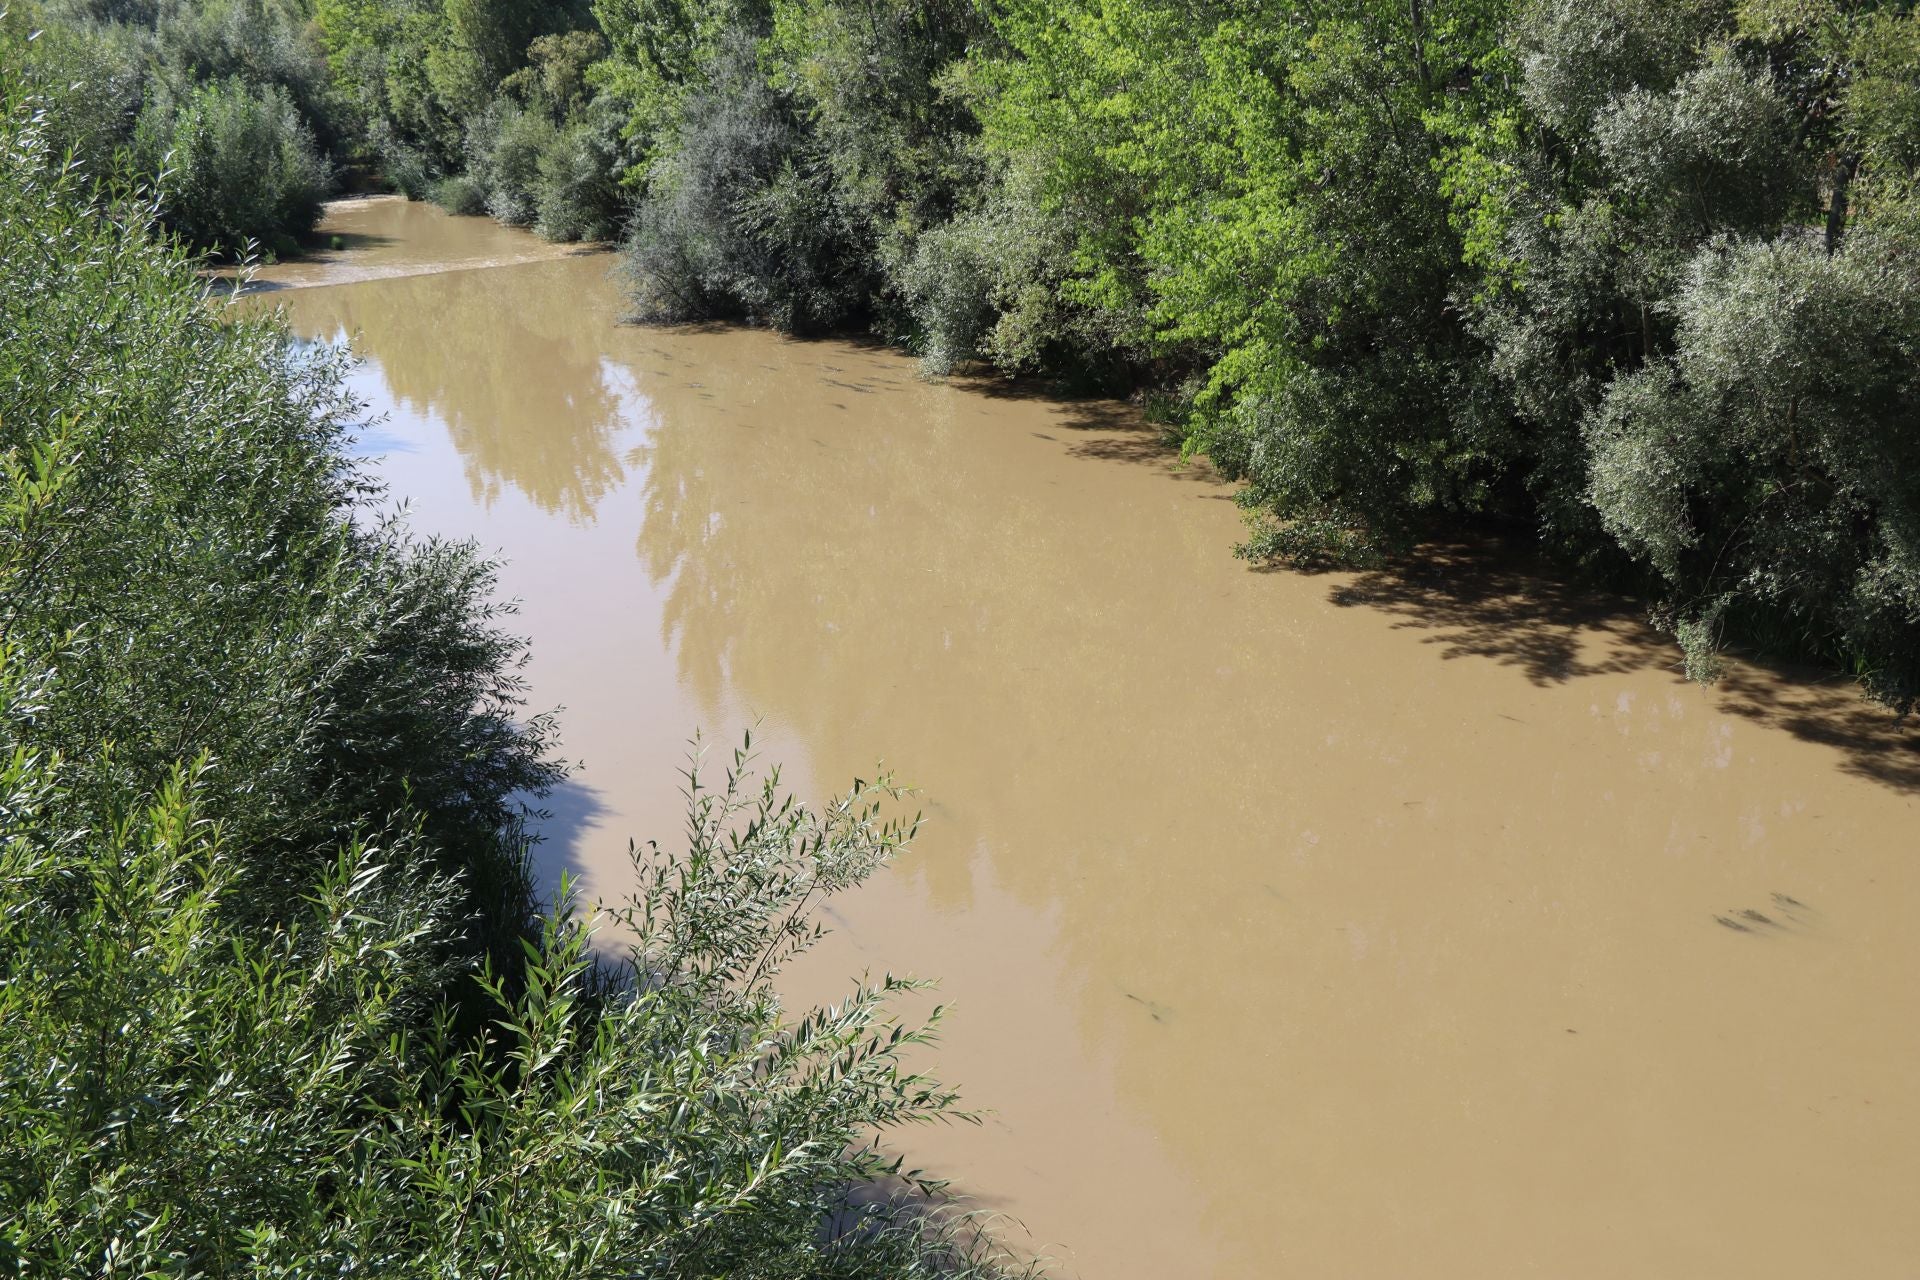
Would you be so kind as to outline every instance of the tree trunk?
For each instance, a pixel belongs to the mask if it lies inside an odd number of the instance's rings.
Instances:
[[[1826,249],[1829,255],[1837,250],[1844,235],[1849,209],[1848,205],[1850,185],[1857,172],[1860,161],[1858,153],[1841,156],[1837,161],[1832,182],[1832,191],[1827,214],[1825,236]]]

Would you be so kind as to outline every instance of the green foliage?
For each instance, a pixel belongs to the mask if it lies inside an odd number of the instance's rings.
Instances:
[[[610,112],[594,111],[553,133],[540,153],[535,194],[537,231],[548,240],[613,240],[623,229],[626,203],[614,177],[622,152],[617,135],[618,127]]]
[[[764,5],[757,0],[594,0],[593,9],[600,31],[608,42],[610,55],[591,69],[590,78],[624,105],[629,113],[626,135],[639,150],[627,178],[644,182],[646,168],[673,137],[686,94],[703,82],[702,70],[736,26],[764,20]]]
[[[514,224],[541,222],[557,239],[609,234],[623,219],[624,205],[612,188],[633,162],[616,121],[625,117],[589,85],[589,71],[607,50],[601,35],[580,26],[584,9],[570,0],[90,0],[46,0],[15,22],[46,28],[25,57],[42,92],[57,102],[57,129],[92,173],[109,174],[127,148],[144,176],[157,181],[174,155],[161,195],[169,222],[197,248],[230,254],[248,236],[290,253],[312,226],[317,201],[339,168],[358,168],[417,199],[466,170],[486,209]]]
[[[103,176],[114,173],[117,153],[129,143],[147,90],[143,44],[127,28],[115,26],[56,26],[40,29],[32,42],[17,55],[21,71],[32,79],[41,93],[59,104],[45,125],[49,154],[68,158],[88,174]],[[0,14],[0,26],[26,27],[26,19]]]
[[[289,238],[309,233],[319,218],[321,200],[333,182],[331,171],[285,91],[274,85],[257,90],[236,79],[198,84],[177,104],[164,95],[150,103],[135,127],[134,146],[145,171],[157,174],[165,222],[191,244],[237,257],[251,240],[287,247]]]
[[[474,179],[467,175],[461,174],[436,180],[427,187],[427,198],[449,213],[458,216],[480,216],[487,212],[486,194]]]
[[[1849,23],[1819,6],[1626,6],[1618,15],[1556,0],[1527,9],[1519,33],[1533,132],[1506,145],[1517,182],[1504,247],[1509,283],[1481,294],[1471,323],[1490,345],[1506,403],[1523,426],[1530,495],[1547,536],[1576,555],[1624,559],[1648,571],[1694,675],[1713,671],[1712,650],[1725,635],[1747,632],[1861,672],[1873,694],[1904,710],[1920,691],[1913,675],[1919,619],[1898,566],[1909,493],[1886,473],[1861,470],[1859,453],[1903,457],[1911,410],[1901,407],[1900,362],[1920,333],[1901,256],[1900,205],[1913,163],[1870,104],[1900,101],[1894,83],[1920,69],[1889,34],[1907,21],[1883,11]],[[1833,433],[1831,414],[1847,418],[1846,446]]]
[[[337,92],[364,127],[368,152],[410,196],[458,162],[462,122],[438,91],[429,66],[430,53],[449,38],[444,15],[432,4],[389,4],[374,0],[315,0],[314,19]]]
[[[278,254],[297,252],[339,170],[353,168],[410,196],[536,228],[553,239],[608,238],[626,222],[628,201],[617,184],[635,161],[622,129],[627,113],[589,82],[608,45],[571,0],[114,0],[47,0],[6,25],[44,33],[21,46],[20,62],[54,109],[56,153],[71,151],[88,172],[105,176],[128,164],[156,186],[167,223],[197,249],[231,257],[250,239]]]
[[[1099,358],[1095,353],[1128,349],[1124,337],[1090,308],[1077,307],[1060,295],[1072,273],[1073,237],[1060,220],[1046,216],[1038,198],[1030,166],[1022,172],[998,175],[972,205],[914,237],[911,254],[894,269],[895,285],[907,303],[925,370],[939,376],[966,362],[983,358],[1004,371],[1052,370]]]
[[[613,114],[592,104],[568,123],[558,124],[543,110],[500,98],[467,122],[465,171],[430,184],[429,198],[455,214],[487,214],[506,225],[531,226],[549,240],[611,239],[620,232],[626,205],[614,176],[623,152]]]
[[[149,786],[176,764],[209,753],[218,764],[200,784],[205,806],[238,846],[255,851],[249,899],[265,912],[284,908],[308,888],[314,864],[355,831],[411,826],[447,867],[488,868],[468,879],[479,944],[505,944],[526,917],[529,899],[517,852],[500,835],[518,811],[515,793],[540,790],[556,776],[543,754],[546,721],[520,722],[519,644],[499,629],[490,565],[467,546],[417,542],[366,509],[376,493],[346,459],[353,407],[339,392],[339,361],[321,352],[295,352],[272,323],[224,319],[185,259],[149,240],[146,211],[122,197],[112,220],[87,208],[84,176],[55,167],[43,136],[9,119],[0,201],[0,455],[25,460],[50,450],[67,464],[64,483],[14,549],[26,565],[0,598],[6,638],[30,663],[64,673],[32,722],[34,749],[89,760],[102,788],[130,778]]]
[[[336,1179],[349,1170],[342,1141],[378,1117],[366,1103],[395,1084],[391,1041],[428,994],[435,967],[423,937],[449,924],[442,888],[396,893],[377,848],[355,846],[321,879],[295,919],[264,933],[245,926],[234,852],[195,808],[190,773],[165,782],[153,795],[115,794],[127,810],[102,830],[63,825],[69,783],[59,762],[16,749],[0,776],[6,808],[0,823],[0,1071],[7,1118],[0,1135],[0,1254],[17,1274],[231,1274],[262,1260],[261,1244],[292,1227],[283,1257],[317,1253]],[[16,686],[6,712],[13,723],[23,712]]]
[[[21,49],[20,70],[51,104],[53,153],[72,154],[88,173],[105,180],[128,164],[157,186],[167,222],[197,248],[230,255],[249,238],[287,250],[311,227],[334,175],[326,154],[341,147],[349,127],[303,11],[278,0],[165,0],[149,5],[118,6],[54,0],[46,8],[2,20],[38,28],[41,34]]]
[[[1176,369],[1204,371],[1206,385],[1188,429],[1228,472],[1248,479],[1247,505],[1280,518],[1255,538],[1253,552],[1317,558],[1359,540],[1402,541],[1433,515],[1483,509],[1499,479],[1506,447],[1504,425],[1486,410],[1476,341],[1458,325],[1451,300],[1463,249],[1445,174],[1454,142],[1505,101],[1458,92],[1499,62],[1500,6],[1354,3],[1304,9],[1294,6],[1010,5],[999,25],[1012,53],[985,66],[987,143],[997,151],[1043,158],[1042,207],[1075,231],[1075,270],[1065,289]]]
[[[1920,388],[1920,276],[1902,266],[1918,246],[1907,234],[1865,230],[1843,252],[1829,255],[1813,235],[1790,235],[1773,243],[1720,241],[1698,255],[1672,301],[1677,330],[1672,354],[1615,380],[1587,426],[1592,458],[1591,497],[1606,526],[1629,550],[1651,562],[1674,592],[1680,623],[1714,623],[1729,605],[1788,619],[1815,651],[1859,656],[1868,688],[1898,706],[1920,695],[1920,657],[1904,639],[1920,616],[1920,463],[1910,419]]]
[[[1842,116],[1858,149],[1892,176],[1920,167],[1920,14],[1910,8],[1903,13],[1885,9],[1866,13],[1852,32],[1846,52],[1847,75],[1842,86]]]
[[[368,129],[368,150],[377,165],[380,175],[401,193],[414,200],[436,199],[435,186],[444,179],[436,178],[437,168],[425,151],[402,140],[387,119],[378,119]]]
[[[535,37],[527,46],[525,67],[503,79],[502,86],[507,92],[543,109],[555,118],[564,119],[581,114],[591,102],[591,91],[587,81],[588,70],[606,54],[606,43],[597,31],[575,30]]]
[[[293,106],[303,124],[316,135],[323,150],[337,150],[345,141],[349,124],[337,104],[324,57],[314,38],[302,0],[160,0],[155,9],[151,45],[155,83],[174,95],[183,95],[195,83],[239,80],[258,90],[277,89]]]
[[[317,13],[338,82],[366,119],[366,146],[388,180],[414,198],[429,198],[458,214],[486,213],[510,225],[531,225],[551,239],[611,238],[626,218],[617,178],[633,162],[620,132],[624,116],[589,83],[589,72],[607,51],[599,32],[568,26],[577,16],[566,4],[530,6],[467,2],[406,8],[347,0],[321,0]]]
[[[536,217],[541,155],[556,141],[556,128],[545,115],[520,108],[505,99],[498,99],[468,121],[465,148],[467,161],[466,176],[480,195],[487,213],[506,225],[529,225]]]
[[[818,331],[862,323],[910,340],[918,327],[916,300],[941,293],[926,280],[908,281],[919,235],[948,218],[980,167],[970,115],[939,84],[983,29],[972,5],[794,3],[766,6],[645,4],[602,15],[624,24],[611,32],[615,50],[634,49],[632,67],[608,81],[637,97],[630,132],[651,130],[630,262],[638,314],[662,319],[738,314],[791,330]]]
[[[862,265],[835,223],[823,175],[795,162],[804,136],[791,101],[761,79],[752,44],[743,38],[721,50],[707,69],[708,84],[685,98],[674,148],[656,161],[648,179],[649,192],[636,215],[628,258],[636,312],[643,318],[668,320],[743,315],[792,331],[820,330],[846,321],[861,299],[862,288],[848,283]]]

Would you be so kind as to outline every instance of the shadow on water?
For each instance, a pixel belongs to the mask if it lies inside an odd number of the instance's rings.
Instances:
[[[535,842],[531,858],[539,890],[547,898],[556,892],[562,878],[583,880],[589,867],[603,861],[585,846],[588,832],[607,811],[600,792],[576,777],[563,780],[534,806],[535,812],[528,825]],[[598,839],[610,838],[605,832]]]
[[[947,384],[972,395],[991,400],[1040,403],[1049,406],[1065,427],[1078,430],[1109,430],[1137,433],[1159,439],[1159,431],[1145,422],[1139,409],[1123,401],[1104,396],[1080,396],[1064,393],[1057,387],[1037,378],[1002,377],[970,372],[956,372],[943,379]],[[1175,455],[1163,442],[1161,451],[1163,460],[1171,460]]]
[[[1536,686],[1558,685],[1582,678],[1658,670],[1681,682],[1680,655],[1672,640],[1646,624],[1643,605],[1581,583],[1542,561],[1488,541],[1463,541],[1425,546],[1417,555],[1342,580],[1329,594],[1336,606],[1368,608],[1393,618],[1395,627],[1422,630],[1445,658],[1480,658],[1514,668]],[[1745,657],[1715,687],[1716,702],[1724,712],[1839,752],[1843,771],[1903,791],[1920,791],[1920,727],[1866,700],[1850,680],[1822,671]],[[1039,380],[959,374],[949,383],[986,399],[1047,402],[1074,457],[1151,466],[1174,480],[1209,483],[1230,498],[1234,487],[1203,461],[1184,463],[1162,429],[1143,420],[1138,408],[1110,398],[1069,398]],[[1260,572],[1303,572],[1263,567]]]
[[[1040,380],[996,378],[977,374],[958,374],[947,379],[951,385],[987,399],[1036,402],[1049,405],[1062,431],[1086,434],[1086,439],[1066,439],[1069,455],[1088,459],[1150,466],[1178,480],[1225,486],[1225,480],[1205,461],[1182,459],[1177,441],[1164,427],[1146,420],[1138,407],[1106,396],[1067,396]]]
[[[1816,672],[1748,663],[1724,676],[1717,687],[1724,693],[1722,707],[1730,713],[1841,752],[1845,772],[1906,792],[1920,792],[1920,728],[1910,719],[1902,720],[1866,700],[1849,680]]]
[[[224,300],[236,297],[249,297],[285,291],[296,286],[283,282],[256,278],[242,283],[237,282],[230,274],[217,274],[208,277],[210,295]]]
[[[1492,545],[1462,542],[1427,547],[1407,559],[1353,576],[1330,592],[1333,604],[1368,608],[1395,618],[1394,627],[1421,630],[1446,659],[1480,658],[1515,668],[1537,686],[1557,685],[1581,678],[1659,670],[1681,682],[1680,656],[1672,640],[1651,629],[1634,603],[1556,576],[1551,568]],[[1920,728],[1867,701],[1849,680],[1813,669],[1743,658],[1714,687],[1717,704],[1725,712],[1839,752],[1843,771],[1904,791],[1920,791]]]
[[[659,321],[623,314],[619,322],[623,327],[660,333],[677,337],[716,336],[744,331],[753,331],[756,327],[740,321],[724,320],[703,320]]]
[[[395,237],[376,233],[343,230],[329,233],[317,233],[300,246],[300,250],[275,261],[255,262],[254,267],[281,265],[324,264],[336,260],[341,254],[367,251],[390,247],[397,243]],[[217,288],[246,297],[279,292],[300,286],[294,283],[255,277],[235,288],[237,267],[227,265],[215,269],[208,278],[216,283]]]
[[[1114,433],[1098,438],[1071,442],[1069,448],[1073,456],[1105,461],[1154,466],[1163,470],[1172,478],[1190,482],[1222,482],[1209,466],[1197,461],[1183,461],[1158,428],[1136,425],[1129,427],[1087,427],[1075,422],[1072,427],[1079,430],[1102,429]]]
[[[926,1238],[946,1242],[946,1256],[926,1259],[931,1275],[970,1275],[967,1263],[995,1262],[1012,1276],[1026,1275],[1034,1262],[1045,1262],[1045,1253],[1032,1248],[1032,1236],[1026,1225],[995,1201],[944,1187],[930,1188],[897,1174],[846,1187],[841,1207],[834,1211],[823,1228],[827,1239],[853,1240],[883,1221],[894,1228],[918,1231]]]
[[[1555,578],[1548,569],[1487,544],[1457,543],[1423,547],[1418,554],[1355,576],[1330,591],[1331,602],[1342,607],[1367,607],[1395,618],[1394,628],[1432,631],[1426,639],[1447,658],[1479,657],[1518,669],[1535,685],[1557,685],[1580,677],[1614,675],[1678,664],[1673,646],[1639,621],[1630,602]]]

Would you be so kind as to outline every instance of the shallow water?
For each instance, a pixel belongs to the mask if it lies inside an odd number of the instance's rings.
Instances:
[[[620,893],[628,837],[672,839],[681,828],[675,771],[696,726],[722,746],[757,719],[765,755],[813,795],[888,763],[921,789],[929,823],[908,858],[835,908],[836,933],[794,981],[820,995],[868,967],[938,976],[953,1011],[936,1063],[987,1120],[906,1134],[908,1155],[1025,1226],[1010,1233],[1086,1278],[1325,1276],[1903,1276],[1920,1266],[1920,1134],[1915,744],[1844,690],[1744,667],[1712,692],[1680,681],[1672,654],[1621,603],[1581,596],[1472,549],[1439,549],[1413,574],[1307,576],[1253,571],[1229,554],[1241,530],[1227,485],[1171,463],[1123,406],[1029,398],[995,385],[929,385],[896,353],[734,329],[654,331],[619,326],[606,255],[404,276],[401,271],[546,252],[518,234],[391,201],[350,211],[370,247],[267,277],[293,284],[384,277],[273,294],[305,335],[356,338],[359,393],[386,419],[365,442],[422,531],[473,536],[508,557],[503,589],[523,600],[535,703],[561,706],[566,753],[584,767],[554,800],[547,869],[584,875],[588,895]]]
[[[546,242],[533,235],[480,218],[450,218],[434,206],[393,195],[377,195],[332,201],[314,238],[321,245],[300,258],[262,268],[250,275],[245,292],[256,293],[313,285],[327,285],[419,274],[435,274],[594,254],[598,247]],[[230,269],[218,273],[229,280],[236,274]]]

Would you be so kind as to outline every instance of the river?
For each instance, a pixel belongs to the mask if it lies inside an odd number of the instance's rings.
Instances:
[[[927,823],[908,857],[835,906],[830,940],[793,976],[797,991],[825,995],[868,968],[937,977],[952,1012],[932,1063],[986,1119],[903,1134],[906,1153],[1005,1217],[1005,1236],[1086,1280],[1292,1276],[1892,1277],[1920,1268],[1920,919],[1920,751],[1845,687],[1740,664],[1712,691],[1689,685],[1631,605],[1580,593],[1477,548],[1436,548],[1411,572],[1314,575],[1253,570],[1229,553],[1242,530],[1229,485],[1171,459],[1125,405],[1041,398],[1004,384],[922,381],[912,360],[884,348],[724,327],[623,327],[611,254],[574,252],[396,199],[336,206],[343,250],[262,275],[302,335],[352,342],[364,359],[352,383],[379,421],[362,442],[421,532],[474,538],[505,557],[501,589],[521,601],[535,707],[557,707],[574,778],[551,800],[542,874],[578,873],[588,896],[621,894],[629,838],[672,840],[682,828],[677,774],[695,729],[722,748],[755,723],[759,749],[803,795],[819,796],[884,763],[920,789]]]

